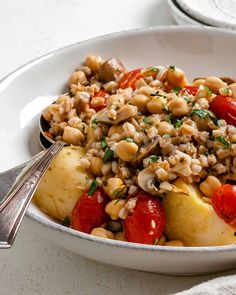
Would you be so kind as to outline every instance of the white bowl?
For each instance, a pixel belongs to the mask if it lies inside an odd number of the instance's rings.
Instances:
[[[183,68],[189,78],[208,75],[225,76],[229,75],[235,76],[235,70],[232,63],[236,49],[236,33],[214,28],[194,27],[166,27],[160,28],[144,29],[118,33],[97,38],[76,44],[51,53],[28,64],[17,70],[0,82],[0,107],[1,111],[0,124],[0,139],[1,171],[5,170],[27,159],[40,150],[37,137],[38,133],[37,122],[40,110],[53,100],[53,95],[61,93],[70,73],[82,62],[86,55],[92,53],[101,55],[105,59],[112,56],[120,58],[129,69],[145,66],[173,64]],[[232,268],[236,266],[236,245],[217,247],[167,247],[146,245],[109,240],[96,237],[66,228],[55,222],[31,203],[27,213],[32,226],[37,233],[50,239],[69,250],[89,258],[102,262],[119,266],[141,270],[169,274],[187,275],[214,272]]]

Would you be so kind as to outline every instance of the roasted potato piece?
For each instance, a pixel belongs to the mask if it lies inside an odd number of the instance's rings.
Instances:
[[[186,183],[179,179],[174,184],[178,187],[188,192],[188,194],[169,192],[163,200],[163,202],[166,212],[166,220],[165,235],[171,240],[181,240],[187,246],[216,246],[236,243],[236,238],[235,233],[236,229],[224,222],[224,219],[219,218],[212,206],[212,205],[204,202],[201,194],[197,187]]]
[[[52,217],[63,221],[66,217],[70,217],[74,206],[85,190],[89,179],[91,178],[90,174],[82,167],[80,165],[79,161],[84,156],[85,152],[82,147],[65,147],[58,155],[49,167],[47,171],[35,193],[33,200],[36,204],[39,207]]]

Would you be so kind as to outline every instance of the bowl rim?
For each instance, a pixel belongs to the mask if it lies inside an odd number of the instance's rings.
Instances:
[[[46,59],[65,50],[99,40],[105,40],[119,37],[132,35],[133,36],[143,34],[149,32],[156,32],[156,33],[165,31],[170,33],[183,32],[190,33],[209,32],[210,34],[214,33],[227,35],[236,37],[236,32],[223,28],[204,26],[192,26],[188,25],[184,26],[178,26],[174,25],[172,26],[158,26],[141,28],[137,28],[129,30],[124,30],[95,37],[80,41],[49,52],[26,63],[12,71],[0,80],[0,92],[6,87],[8,86],[8,82],[13,80],[26,70]],[[236,252],[236,244],[221,246],[208,246],[190,247],[188,246],[182,247],[151,245],[114,240],[98,237],[68,228],[49,219],[45,219],[34,213],[28,209],[26,215],[34,221],[37,222],[43,226],[57,231],[58,232],[68,234],[73,237],[84,239],[88,241],[109,246],[144,251],[152,251],[173,253],[194,253],[199,252],[203,253],[216,252]],[[33,206],[37,205],[32,204]]]

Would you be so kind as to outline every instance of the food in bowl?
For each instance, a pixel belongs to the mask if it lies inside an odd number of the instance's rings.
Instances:
[[[236,83],[228,83],[228,80],[215,77],[198,78],[190,85],[184,71],[172,65],[143,68],[127,71],[119,59],[113,58],[103,61],[101,57],[91,55],[86,58],[84,64],[71,75],[68,82],[70,88],[69,93],[59,96],[56,102],[43,110],[43,116],[50,126],[46,135],[56,140],[61,139],[71,145],[64,148],[49,168],[34,196],[35,203],[50,215],[73,229],[101,237],[145,244],[183,246],[208,246],[232,244],[236,241]]]

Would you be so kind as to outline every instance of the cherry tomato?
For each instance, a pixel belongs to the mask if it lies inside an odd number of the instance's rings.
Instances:
[[[86,233],[90,233],[93,228],[100,227],[107,219],[107,215],[105,212],[105,206],[109,201],[109,197],[101,189],[97,189],[92,195],[88,195],[88,192],[86,192],[81,196],[79,200],[76,204],[72,212],[72,216],[71,225],[72,228]]]
[[[225,96],[217,95],[213,100],[210,105],[210,109],[219,119],[223,119],[229,124],[236,126],[236,99],[234,98]]]
[[[99,111],[106,107],[106,100],[110,95],[103,89],[99,90],[94,96],[95,97],[101,97],[105,98],[105,102],[104,105],[99,107],[95,107],[91,106],[91,105],[90,103],[90,108],[94,109],[97,113]]]
[[[135,85],[138,80],[144,76],[141,73],[142,68],[140,68],[129,72],[125,73],[123,77],[121,79],[119,83],[119,88],[125,89],[129,87],[130,87],[134,90],[136,89],[136,85]]]
[[[190,86],[186,86],[181,89],[179,93],[182,94],[190,94],[194,96],[194,94],[195,96],[197,92],[199,88],[199,87],[188,85]]]
[[[127,241],[131,242],[135,242],[145,244],[154,244],[156,239],[160,239],[162,235],[164,229],[165,223],[165,211],[163,206],[160,200],[156,197],[150,195],[142,191],[136,195],[137,201],[135,208],[129,214],[124,221],[124,230]]]
[[[231,225],[236,227],[236,185],[225,184],[220,187],[216,190],[214,192],[212,198],[212,204],[219,217],[225,220],[225,222],[231,224]]]

